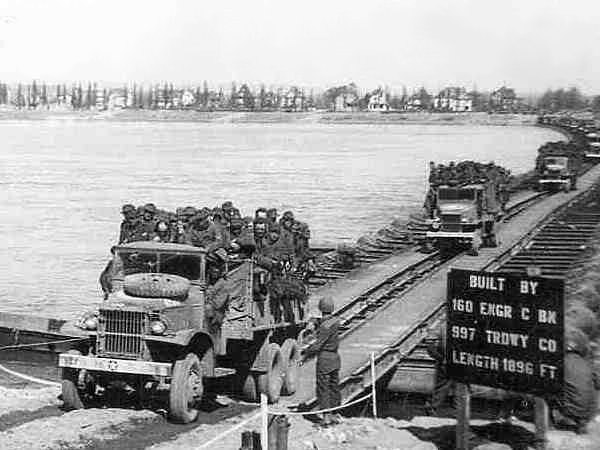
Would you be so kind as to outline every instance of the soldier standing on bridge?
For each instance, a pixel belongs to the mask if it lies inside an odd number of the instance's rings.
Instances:
[[[319,409],[326,409],[335,408],[341,404],[341,395],[339,385],[339,372],[341,364],[340,357],[338,352],[339,342],[339,332],[340,322],[338,318],[332,315],[334,308],[334,303],[332,298],[328,297],[322,297],[319,301],[318,306],[322,316],[320,323],[318,327],[316,340],[307,347],[304,352],[306,356],[317,355],[316,370],[316,394],[319,401]],[[325,412],[323,416],[322,424],[326,426],[339,422],[337,415],[331,412]]]

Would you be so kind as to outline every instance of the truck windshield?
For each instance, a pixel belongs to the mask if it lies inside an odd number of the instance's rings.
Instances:
[[[567,157],[546,157],[545,160],[546,165],[553,165],[566,166],[567,164]]]
[[[475,189],[469,189],[447,188],[440,188],[438,192],[438,200],[452,200],[454,201],[459,200],[474,200],[476,191]]]
[[[181,276],[190,280],[196,280],[200,279],[201,256],[170,254],[166,253],[140,252],[133,251],[131,252],[119,252],[119,256],[122,262],[124,275],[129,275],[139,273],[163,273]]]

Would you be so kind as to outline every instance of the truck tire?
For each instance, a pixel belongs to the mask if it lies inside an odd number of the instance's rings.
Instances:
[[[198,418],[199,411],[197,407],[202,397],[204,391],[203,386],[203,382],[204,370],[199,358],[195,353],[189,352],[183,359],[177,360],[174,364],[169,395],[169,412],[170,416],[174,421],[186,424],[194,421]]]
[[[291,395],[295,394],[297,388],[298,372],[299,370],[300,354],[296,339],[286,339],[281,347],[282,362],[283,370],[283,383],[282,387],[283,395]]]
[[[565,183],[563,183],[563,186],[562,190],[566,193],[570,192],[571,188],[571,182],[570,180]]]
[[[175,275],[167,274],[141,273],[126,276],[124,280],[124,290],[126,294],[136,297],[151,298],[183,299],[187,297],[190,287],[190,282],[185,278]]]
[[[574,176],[571,182],[571,189],[572,191],[577,190],[577,178],[575,177]]]
[[[258,392],[267,396],[269,403],[275,403],[279,400],[281,393],[283,381],[283,370],[281,349],[277,343],[270,343],[267,348],[268,356],[268,360],[267,371],[259,375],[257,380]]]
[[[80,409],[84,409],[85,407],[82,397],[78,388],[78,381],[79,371],[80,370],[66,367],[62,369],[62,379],[61,383],[62,391],[63,408],[68,411]],[[81,355],[81,352],[74,350],[70,350],[66,353],[77,355]]]

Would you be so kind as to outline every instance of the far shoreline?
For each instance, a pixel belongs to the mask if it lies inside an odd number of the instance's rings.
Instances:
[[[287,124],[302,123],[314,124],[355,125],[373,124],[380,125],[423,125],[427,124],[444,125],[524,126],[536,125],[538,115],[530,114],[489,114],[484,112],[466,113],[393,112],[389,113],[367,112],[334,112],[322,111],[300,112],[257,112],[170,110],[116,110],[102,111],[84,110],[80,111],[68,110],[26,110],[0,109],[0,121],[62,121],[156,122],[211,123]]]

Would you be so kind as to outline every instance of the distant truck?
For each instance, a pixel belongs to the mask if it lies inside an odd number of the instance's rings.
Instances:
[[[592,159],[596,159],[600,158],[600,134],[597,129],[586,134],[587,146],[585,157]]]
[[[539,149],[536,161],[537,189],[542,190],[546,190],[555,191],[562,190],[566,192],[576,189],[578,175],[581,170],[583,154],[579,148],[572,144],[560,142],[546,144]]]
[[[136,393],[140,399],[168,393],[169,416],[177,422],[188,423],[196,419],[208,379],[229,375],[233,376],[239,390],[248,400],[256,401],[264,392],[272,403],[282,394],[293,394],[296,389],[299,355],[297,338],[305,326],[307,302],[291,302],[284,319],[276,319],[275,309],[280,307],[271,300],[267,287],[271,272],[258,266],[253,258],[243,258],[223,264],[214,261],[204,248],[181,244],[141,241],[113,247],[113,274],[110,292],[98,310],[82,318],[80,325],[90,334],[90,340],[70,351],[59,355],[59,365],[62,369],[62,397],[66,408],[81,409],[111,389]]]
[[[480,179],[480,182],[461,185],[447,185],[431,186],[431,194],[434,198],[430,228],[426,233],[426,247],[447,251],[463,248],[468,248],[473,255],[477,255],[481,246],[493,247],[497,245],[496,238],[497,224],[503,214],[508,198],[507,188],[502,177],[491,177],[486,179]]]

